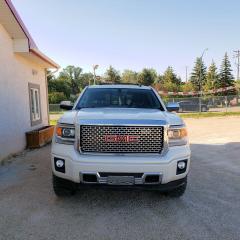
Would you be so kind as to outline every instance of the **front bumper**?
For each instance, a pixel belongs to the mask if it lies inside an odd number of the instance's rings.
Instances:
[[[175,189],[186,184],[187,180],[187,175],[186,177],[164,184],[163,183],[159,184],[149,185],[131,185],[133,186],[125,185],[115,185],[99,184],[83,184],[81,183],[78,185],[80,189],[87,189],[91,188],[97,189],[101,188],[102,189],[109,189],[128,190],[151,190],[149,191],[155,190],[159,191],[164,192],[170,191]]]
[[[172,147],[163,155],[153,154],[125,154],[101,154],[97,155],[89,154],[81,154],[77,151],[75,149],[73,145],[66,145],[53,142],[52,147],[52,166],[53,174],[59,177],[78,183],[82,183],[81,178],[81,172],[92,172],[97,173],[101,172],[116,173],[152,173],[161,175],[161,181],[159,185],[166,184],[186,177],[189,171],[190,163],[190,149],[188,145],[184,146]],[[54,158],[65,159],[65,174],[55,170]],[[185,172],[181,174],[177,174],[177,163],[182,160],[187,160],[187,167]]]

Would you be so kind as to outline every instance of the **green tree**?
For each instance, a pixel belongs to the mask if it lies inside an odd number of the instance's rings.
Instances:
[[[190,82],[191,82],[193,86],[195,91],[199,91],[202,90],[202,85],[203,87],[206,81],[206,67],[202,59],[198,57],[196,60],[195,65],[191,74]]]
[[[205,91],[212,90],[216,89],[217,87],[217,83],[219,80],[219,76],[217,70],[216,64],[215,64],[213,60],[210,66],[209,66],[206,78],[206,83],[205,81],[204,89]]]
[[[69,82],[69,83],[71,87],[71,94],[75,95],[79,93],[81,88],[82,88],[82,80],[81,76],[82,72],[82,68],[73,66],[70,65],[70,66],[65,67],[61,73],[60,71],[59,79]]]
[[[164,73],[162,77],[162,83],[164,90],[169,91],[178,91],[180,89],[181,83],[181,79],[179,77],[178,78],[174,72],[173,68],[169,66]]]
[[[63,79],[60,79],[56,78],[58,79],[53,79],[49,80],[48,85],[48,89],[49,93],[57,92],[61,92],[62,93],[68,98],[70,97],[71,92],[71,88],[69,82],[68,82]]]
[[[192,83],[190,82],[185,82],[183,83],[182,84],[180,90],[184,92],[189,92],[194,91],[194,87]]]
[[[49,84],[49,81],[57,79],[55,77],[50,70],[47,70],[47,81]]]
[[[218,89],[219,88],[233,86],[234,86],[234,78],[232,74],[231,64],[228,57],[227,53],[225,53],[224,58],[223,58],[220,70],[219,78],[217,82]]]
[[[138,83],[144,85],[149,86],[153,85],[153,83],[157,81],[157,76],[158,78],[157,72],[153,69],[149,69],[145,68],[141,71],[143,72],[138,73],[137,79],[138,77]]]
[[[104,77],[105,82],[112,83],[112,84],[116,84],[121,82],[121,77],[119,72],[111,66],[106,70]]]
[[[53,93],[49,93],[48,97],[50,105],[51,104],[58,104],[62,101],[68,100],[66,96],[65,96],[63,92],[51,92]]]
[[[236,89],[238,92],[239,94],[240,92],[240,80],[238,80],[240,79],[236,80],[235,85]]]
[[[83,73],[81,76],[81,82],[80,89],[81,87],[80,91],[81,90],[87,86],[90,85],[92,85],[94,81],[94,76],[93,74],[89,72],[90,73]]]
[[[125,83],[137,84],[138,79],[137,78],[137,74],[138,76],[137,72],[135,72],[131,70],[124,70],[124,72],[122,74],[122,82]]]

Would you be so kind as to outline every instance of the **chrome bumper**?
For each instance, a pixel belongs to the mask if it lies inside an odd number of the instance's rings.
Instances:
[[[80,182],[84,184],[97,184],[118,185],[154,185],[161,184],[163,175],[160,173],[143,173],[141,177],[135,177],[133,174],[129,173],[122,173],[118,175],[119,174],[113,173],[109,173],[108,176],[101,176],[101,173],[97,172],[81,172],[80,175]]]

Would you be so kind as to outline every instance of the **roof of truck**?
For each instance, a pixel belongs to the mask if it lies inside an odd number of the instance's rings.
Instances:
[[[91,88],[117,88],[119,89],[124,88],[139,89],[148,89],[148,90],[152,88],[148,86],[129,84],[105,84],[103,85],[92,85],[88,87]]]

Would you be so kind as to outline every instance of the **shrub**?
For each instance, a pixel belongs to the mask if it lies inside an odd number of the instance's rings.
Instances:
[[[62,92],[51,92],[53,93],[49,93],[48,97],[49,99],[49,103],[52,104],[58,104],[62,101],[68,100],[64,93]]]

